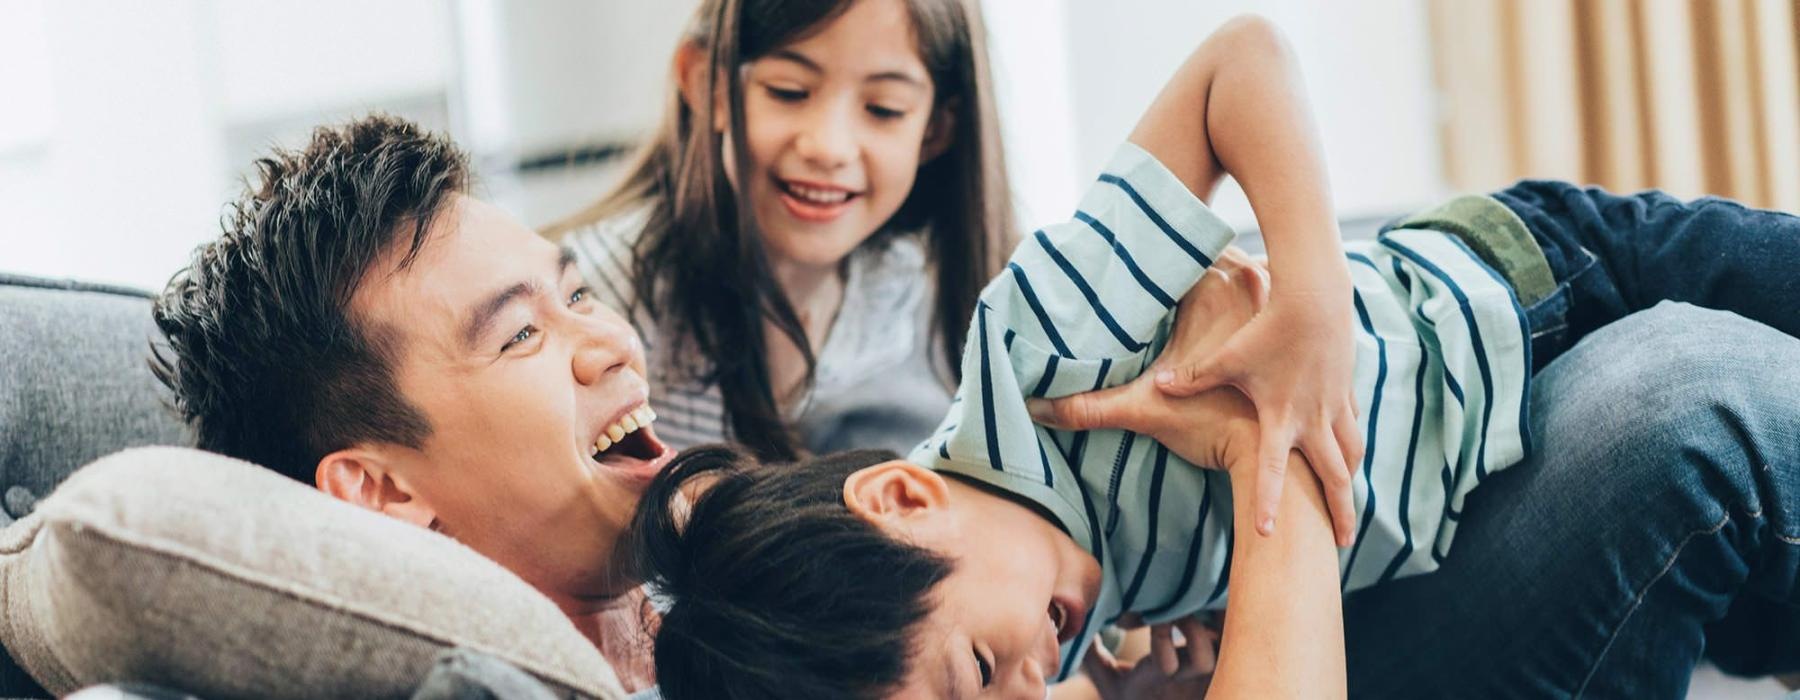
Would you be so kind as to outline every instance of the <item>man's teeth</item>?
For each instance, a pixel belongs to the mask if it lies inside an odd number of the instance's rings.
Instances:
[[[851,194],[847,191],[815,188],[793,183],[788,183],[787,188],[790,194],[807,201],[820,204],[835,204],[845,202]]]
[[[638,408],[628,413],[617,422],[604,430],[595,443],[593,453],[597,456],[621,440],[627,435],[635,432],[641,428],[649,425],[655,421],[656,415],[652,409],[646,405]]]

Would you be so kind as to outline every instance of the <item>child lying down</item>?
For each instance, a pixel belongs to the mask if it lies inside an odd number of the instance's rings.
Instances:
[[[1023,660],[1035,662],[1040,683],[1065,677],[1100,628],[1131,612],[1153,625],[1225,606],[1232,528],[1231,490],[1225,472],[1200,468],[1155,441],[1121,429],[1068,432],[1033,424],[1025,401],[1118,386],[1140,375],[1168,343],[1176,303],[1223,252],[1234,233],[1145,150],[1126,143],[1082,201],[1073,220],[1039,231],[1020,246],[1004,274],[984,289],[962,366],[963,381],[941,429],[903,460],[881,452],[842,452],[792,466],[760,467],[728,448],[701,449],[679,456],[646,495],[639,523],[648,578],[672,598],[658,637],[659,680],[666,698],[728,696],[712,684],[736,684],[758,675],[773,687],[841,688],[810,677],[902,678],[913,659],[904,650],[941,647],[914,636],[940,629],[940,619],[994,618],[1007,643],[975,641],[955,679],[986,686]],[[1348,253],[1354,264],[1358,394],[1368,449],[1356,477],[1361,534],[1340,560],[1346,590],[1432,570],[1450,545],[1462,500],[1485,476],[1524,457],[1523,400],[1531,368],[1522,316],[1507,283],[1455,236],[1430,230],[1400,230]],[[679,524],[669,496],[687,481],[709,480]],[[732,655],[750,647],[773,664]]]

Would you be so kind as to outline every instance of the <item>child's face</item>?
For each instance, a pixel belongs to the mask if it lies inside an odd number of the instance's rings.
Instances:
[[[1044,697],[1046,685],[1059,672],[1061,643],[1078,634],[1099,591],[1101,571],[1093,557],[1050,521],[1013,501],[907,462],[891,462],[861,470],[846,482],[846,500],[853,510],[894,536],[953,559],[954,569],[933,591],[935,607],[917,629],[914,652],[896,698]]]
[[[734,183],[751,203],[768,251],[778,266],[834,267],[897,212],[914,185],[928,131],[944,131],[933,124],[934,85],[916,50],[909,13],[901,0],[860,0],[817,33],[781,48],[747,65],[744,82],[745,130],[752,162],[747,172],[749,183]]]

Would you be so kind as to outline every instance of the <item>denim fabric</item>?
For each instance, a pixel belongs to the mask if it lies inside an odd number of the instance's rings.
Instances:
[[[1666,698],[1683,696],[1693,669],[1709,648],[1723,669],[1755,674],[1800,670],[1800,396],[1800,340],[1734,315],[1681,304],[1663,304],[1600,328],[1538,374],[1532,388],[1532,422],[1539,448],[1529,460],[1492,476],[1468,498],[1457,542],[1440,571],[1351,594],[1344,602],[1350,689],[1355,697],[1529,697]]]
[[[1800,338],[1800,216],[1751,208],[1715,197],[1683,202],[1657,190],[1624,196],[1556,181],[1525,180],[1492,196],[1519,215],[1537,240],[1559,284],[1556,294],[1526,310],[1534,336],[1533,358],[1541,368],[1589,333],[1626,315],[1669,300],[1729,311]]]

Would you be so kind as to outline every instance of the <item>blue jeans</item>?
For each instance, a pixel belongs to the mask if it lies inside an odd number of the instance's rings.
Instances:
[[[1706,198],[1685,203],[1657,190],[1622,196],[1556,181],[1526,180],[1491,196],[1519,215],[1540,245],[1558,286],[1553,295],[1527,310],[1533,334],[1533,361],[1539,369],[1591,332],[1629,314],[1668,300],[1729,311],[1800,338],[1800,216],[1749,208],[1726,199]]]
[[[1800,400],[1800,340],[1735,315],[1678,304],[1662,304],[1599,329],[1536,375],[1532,388],[1532,424],[1538,451],[1526,461],[1493,475],[1471,494],[1453,549],[1439,571],[1351,594],[1344,603],[1350,690],[1357,697],[1681,697],[1695,665],[1708,653],[1726,670],[1756,674],[1800,670]]]

